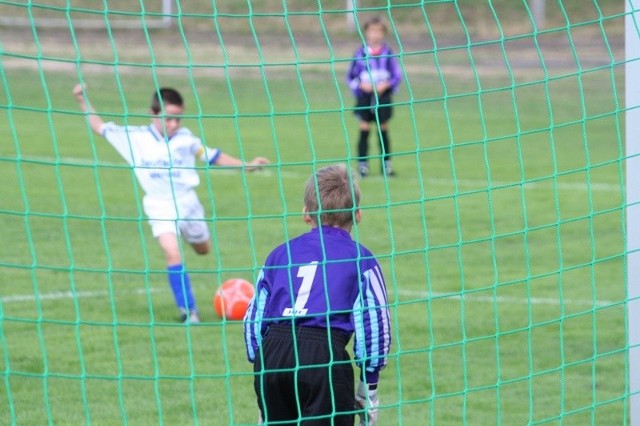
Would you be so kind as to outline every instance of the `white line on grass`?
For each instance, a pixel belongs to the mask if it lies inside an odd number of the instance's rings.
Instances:
[[[623,186],[619,184],[593,182],[589,184],[583,183],[578,183],[560,182],[554,183],[546,180],[543,182],[524,182],[524,189],[543,189],[554,188],[560,190],[577,191],[593,191],[616,192],[621,193],[623,190]],[[67,157],[29,156],[22,156],[19,160],[30,162],[42,162],[57,165],[69,165],[99,167],[103,166],[128,168],[125,163],[121,163],[79,158]],[[508,187],[516,187],[521,184],[517,182],[495,181],[491,181],[489,186],[487,180],[457,179],[455,182],[458,186],[475,188],[480,189]],[[257,175],[265,177],[278,176],[290,178],[296,178],[305,179],[309,176],[305,173],[300,173],[293,171],[283,171],[282,169],[271,166],[260,171]],[[427,178],[427,183],[434,185],[453,185],[454,181],[451,179],[433,178]],[[217,173],[237,173],[237,169],[229,168],[212,168]]]
[[[22,294],[0,297],[0,303],[6,304],[11,303],[28,302],[32,302],[36,300],[56,300],[80,298],[96,298],[107,297],[111,294],[105,290],[100,291],[79,291],[75,292],[69,291],[61,291],[46,293],[39,293],[37,296],[33,294]],[[151,288],[146,289],[134,289],[129,292],[135,295],[144,295],[150,293],[164,292],[166,290]]]
[[[562,299],[533,297],[525,298],[510,297],[500,296],[496,297],[488,296],[481,296],[472,294],[444,293],[428,293],[425,291],[418,291],[398,289],[394,292],[399,295],[411,298],[425,300],[429,297],[441,300],[458,301],[463,299],[469,302],[492,303],[511,303],[541,305],[561,305],[559,304],[570,305],[604,307],[614,305],[619,302],[604,300],[597,301],[587,300]],[[37,296],[32,294],[22,294],[0,297],[0,303],[5,304],[25,302],[33,302],[36,300],[56,300],[88,298],[98,298],[109,297],[110,293],[106,290],[99,290],[95,291],[79,291],[75,292],[67,291],[62,291],[46,293],[41,293]],[[150,288],[131,289],[130,293],[136,295],[145,295],[149,293],[160,293],[168,291],[166,289],[154,288]]]
[[[589,184],[583,183],[574,183],[562,182],[554,183],[547,180],[543,182],[523,182],[524,189],[541,189],[556,188],[560,190],[579,190],[586,191],[588,190],[595,191],[618,192],[622,194],[623,186],[618,184],[600,183],[593,183]],[[454,182],[459,186],[468,187],[473,187],[484,190],[489,188],[494,189],[504,187],[516,187],[520,185],[520,182],[492,181],[487,186],[487,181],[463,179],[458,179]],[[450,179],[432,178],[427,180],[431,184],[449,185],[453,185],[454,181]]]
[[[563,305],[585,306],[604,307],[622,303],[609,300],[599,300],[601,301],[563,298],[564,299],[552,298],[530,297],[524,298],[500,296],[482,296],[474,294],[445,293],[408,290],[399,289],[395,291],[397,295],[418,299],[426,299],[430,297],[435,299],[444,300],[463,300],[472,302],[495,303],[512,303],[538,305]]]

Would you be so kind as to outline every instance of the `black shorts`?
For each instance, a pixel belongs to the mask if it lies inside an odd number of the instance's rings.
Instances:
[[[380,125],[386,123],[392,116],[393,110],[392,106],[391,91],[387,89],[387,91],[377,96],[373,93],[369,94],[363,94],[357,98],[354,114],[362,121],[367,122],[378,122]]]
[[[304,327],[297,327],[295,343],[291,325],[271,325],[262,343],[262,352],[257,354],[254,366],[255,377],[254,386],[259,406],[265,423],[270,422],[292,421],[291,425],[296,425],[299,418],[305,419],[299,424],[306,426],[345,425],[354,426],[354,386],[353,367],[346,349],[349,337],[346,333],[332,330],[330,338],[327,329]]]

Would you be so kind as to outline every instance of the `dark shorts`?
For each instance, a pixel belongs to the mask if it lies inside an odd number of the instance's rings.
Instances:
[[[379,124],[385,124],[392,116],[393,111],[392,106],[391,91],[389,90],[378,96],[374,94],[364,94],[358,97],[356,101],[356,108],[354,113],[361,121],[368,122],[379,122]]]
[[[293,333],[290,325],[272,325],[262,343],[262,354],[258,353],[254,365],[255,378],[254,385],[259,407],[265,422],[274,422],[291,421],[291,425],[296,425],[300,415],[304,419],[300,424],[306,426],[345,425],[354,426],[354,386],[353,367],[346,348],[350,336],[338,331],[331,331],[331,338],[325,328],[296,327],[296,338],[294,343]]]

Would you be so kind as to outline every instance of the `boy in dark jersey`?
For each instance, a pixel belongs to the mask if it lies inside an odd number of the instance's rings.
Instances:
[[[356,100],[356,108],[354,112],[359,122],[358,144],[359,172],[362,177],[369,175],[368,158],[368,140],[372,124],[378,126],[381,156],[383,160],[382,171],[387,177],[396,175],[391,166],[391,147],[389,133],[389,122],[393,114],[392,94],[397,91],[402,79],[402,70],[395,54],[385,40],[387,32],[387,25],[381,17],[376,16],[365,22],[363,29],[365,44],[357,49],[346,76],[347,83]]]
[[[351,173],[344,165],[332,165],[320,169],[307,180],[304,198],[304,221],[311,226],[311,230],[275,248],[268,256],[257,280],[255,294],[244,319],[244,332],[248,360],[254,363],[254,385],[261,416],[265,423],[315,425],[354,425],[354,408],[360,409],[361,424],[374,425],[377,419],[377,387],[379,372],[385,365],[391,341],[385,282],[379,264],[369,250],[351,239],[352,224],[360,221],[360,190]],[[354,351],[357,365],[361,368],[360,380],[355,397],[353,367],[345,346],[354,334]]]

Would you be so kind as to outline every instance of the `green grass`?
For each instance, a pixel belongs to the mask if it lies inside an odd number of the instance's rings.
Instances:
[[[376,174],[361,182],[364,216],[354,235],[380,257],[390,293],[394,340],[389,367],[382,373],[380,424],[622,424],[628,420],[627,403],[621,118],[615,70],[604,68],[583,69],[581,73],[550,70],[547,81],[534,73],[448,73],[447,61],[458,65],[468,54],[442,51],[436,74],[409,78],[399,93],[391,133],[398,178],[386,180]],[[91,136],[70,92],[78,74],[74,72],[1,68],[0,172],[3,188],[0,200],[0,273],[0,424],[159,423],[254,424],[257,417],[250,365],[245,358],[240,324],[220,321],[210,303],[217,285],[232,276],[253,280],[266,255],[277,243],[307,230],[301,218],[303,184],[314,166],[352,158],[357,126],[350,110],[353,103],[342,82],[344,64],[334,73],[266,69],[268,79],[244,74],[217,79],[200,72],[190,76],[158,72],[158,83],[180,87],[187,99],[186,125],[212,145],[240,157],[267,156],[274,162],[265,172],[249,174],[202,168],[200,191],[213,231],[214,254],[201,258],[184,248],[204,324],[196,327],[178,326],[161,254],[147,227],[133,174],[106,141]],[[155,76],[147,69],[113,75],[110,68],[84,74],[93,104],[109,119],[143,125]],[[432,60],[418,55],[406,58],[408,68]]]

